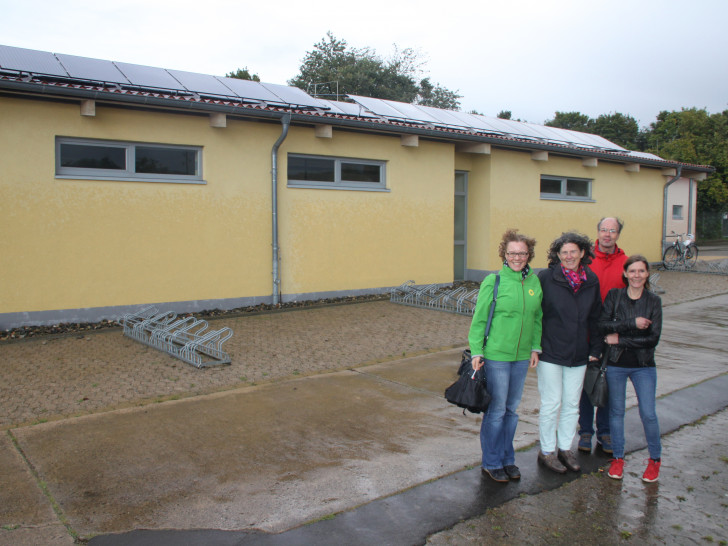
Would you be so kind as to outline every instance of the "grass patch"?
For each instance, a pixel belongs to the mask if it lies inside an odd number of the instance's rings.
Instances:
[[[323,521],[333,520],[336,516],[336,514],[329,514],[310,521],[305,525],[310,525],[318,522]]]

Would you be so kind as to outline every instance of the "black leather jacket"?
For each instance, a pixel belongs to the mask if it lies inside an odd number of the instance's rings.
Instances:
[[[602,335],[613,333],[619,333],[619,343],[615,345],[605,345],[605,349],[609,351],[609,362],[618,362],[625,348],[634,350],[640,366],[655,366],[654,358],[655,348],[659,341],[662,325],[662,303],[660,297],[645,289],[639,300],[632,300],[628,297],[627,288],[616,288],[609,291],[604,302],[602,313],[599,322],[599,330]],[[637,329],[636,324],[636,317],[642,317],[652,320],[651,326],[646,329]]]

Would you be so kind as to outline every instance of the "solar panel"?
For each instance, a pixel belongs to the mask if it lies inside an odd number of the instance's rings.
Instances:
[[[56,54],[57,58],[71,77],[75,78],[98,81],[128,84],[129,82],[111,61],[102,60],[77,56],[62,54]]]
[[[167,72],[183,85],[188,91],[218,96],[232,96],[234,95],[229,88],[224,85],[213,76],[204,74],[175,70],[167,70]]]
[[[353,116],[362,117],[377,118],[379,117],[367,111],[360,104],[340,101],[333,101],[326,99],[317,99],[322,103],[330,107],[332,112],[337,112]]]
[[[484,116],[456,111],[448,111],[449,114],[458,119],[462,120],[463,125],[476,130],[499,134],[503,133],[503,131],[497,129],[487,123]]]
[[[20,71],[41,74],[68,77],[67,73],[57,59],[52,53],[8,46],[0,46],[0,67],[4,69]]]
[[[308,106],[325,109],[326,107],[323,103],[309,95],[299,88],[267,83],[261,83],[262,86],[269,91],[279,97],[280,101],[288,104]]]
[[[348,97],[360,104],[373,113],[381,117],[402,119],[404,117],[401,111],[394,108],[381,99],[352,95],[348,95]]]
[[[417,108],[424,111],[437,120],[438,124],[454,127],[469,127],[469,124],[463,122],[463,120],[454,115],[452,111],[421,105],[417,105]]]
[[[282,99],[265,88],[258,82],[233,78],[221,78],[218,80],[239,97],[268,102],[280,103]]]
[[[438,123],[439,120],[417,106],[412,104],[383,100],[387,104],[394,109],[402,113],[399,116],[407,119],[430,123]]]
[[[131,84],[141,87],[178,90],[183,89],[182,84],[169,74],[165,69],[120,62],[114,62],[117,68],[124,74]]]

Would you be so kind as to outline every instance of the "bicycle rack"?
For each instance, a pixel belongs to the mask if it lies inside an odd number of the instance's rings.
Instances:
[[[468,291],[465,287],[453,288],[441,288],[435,284],[420,286],[416,285],[414,281],[410,280],[397,287],[390,289],[390,302],[417,307],[427,308],[467,315],[472,315],[476,306],[479,289]]]
[[[125,314],[121,320],[124,335],[142,343],[169,354],[198,368],[229,364],[231,363],[230,356],[222,350],[223,343],[233,336],[233,331],[227,327],[217,330],[207,331],[209,324],[205,321],[191,316],[178,319],[174,312],[160,312],[153,306],[147,306],[135,313]]]
[[[649,276],[649,282],[651,291],[656,294],[664,294],[666,291],[657,285],[658,280],[659,281],[660,277],[660,273],[656,272]]]

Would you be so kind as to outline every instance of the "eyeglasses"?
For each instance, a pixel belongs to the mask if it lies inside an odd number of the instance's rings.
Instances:
[[[617,230],[615,229],[600,228],[599,231],[601,233],[606,233],[613,234],[617,233]]]
[[[530,254],[527,252],[508,252],[504,253],[510,258],[516,258],[514,257],[524,258],[528,256]]]

